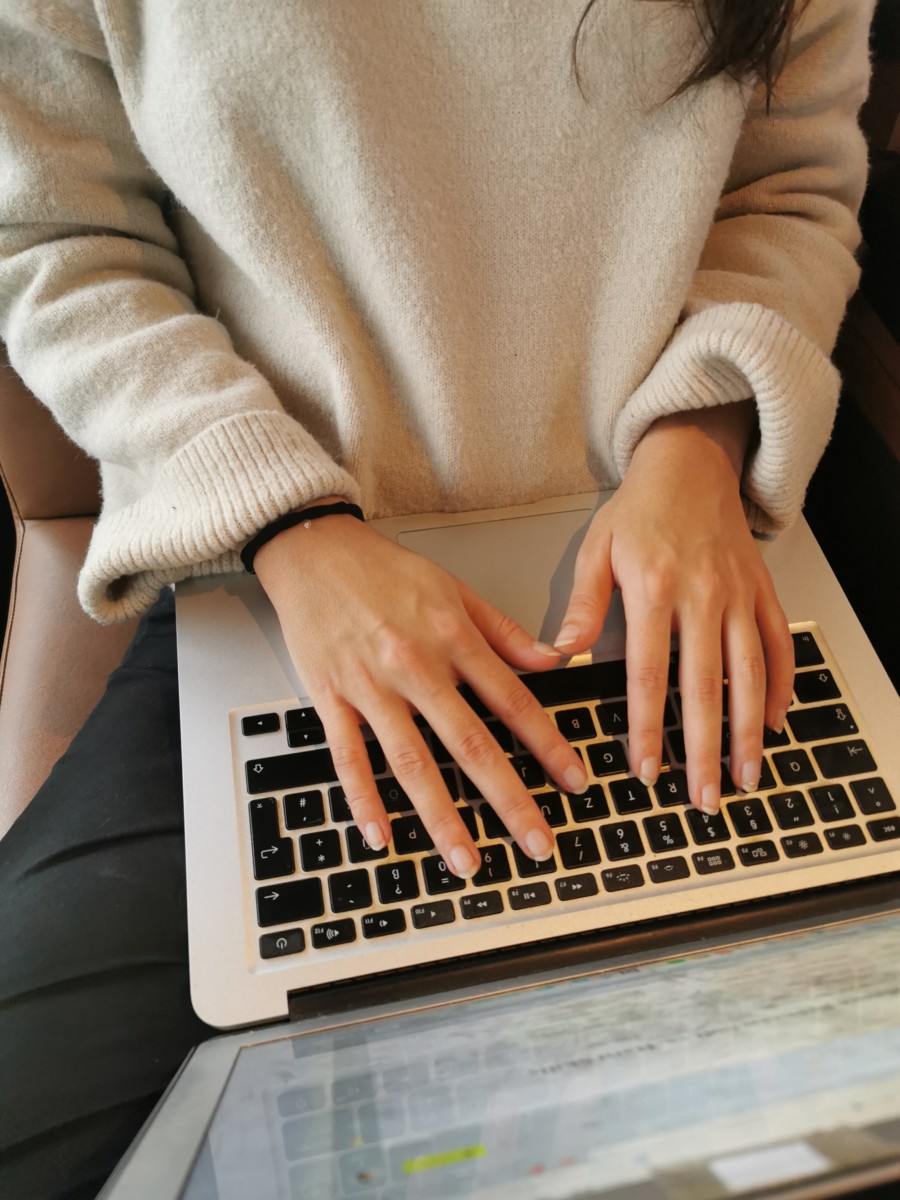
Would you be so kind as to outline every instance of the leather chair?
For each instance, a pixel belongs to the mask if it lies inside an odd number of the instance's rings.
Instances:
[[[102,693],[108,675],[119,662],[136,628],[136,622],[102,627],[82,613],[75,594],[76,577],[84,557],[99,504],[99,478],[95,465],[68,439],[45,408],[26,389],[8,365],[0,347],[0,472],[17,529],[8,620],[0,669],[0,837],[30,801]]]

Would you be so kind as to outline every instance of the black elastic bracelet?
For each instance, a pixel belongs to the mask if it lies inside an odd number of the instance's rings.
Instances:
[[[360,506],[346,502],[338,502],[330,504],[312,506],[298,512],[292,512],[278,518],[259,531],[247,544],[239,554],[246,572],[254,574],[253,562],[256,554],[263,545],[280,533],[289,528],[299,525],[307,526],[311,521],[330,515],[349,515],[361,521],[366,520]]]

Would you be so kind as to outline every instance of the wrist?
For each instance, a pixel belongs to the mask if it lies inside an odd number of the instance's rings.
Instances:
[[[754,401],[748,400],[668,415],[659,419],[647,430],[635,451],[635,456],[660,455],[685,457],[695,462],[698,455],[728,466],[739,484],[742,476],[745,459],[757,432],[756,408]]]
[[[363,523],[364,519],[361,508],[340,496],[330,496],[315,499],[306,503],[274,520],[253,535],[239,552],[245,568],[249,573],[260,575],[259,565],[266,571],[270,564],[293,554],[293,543],[302,541],[302,535],[306,535],[307,546],[311,550],[313,541],[321,541],[321,527],[347,523],[351,526]],[[314,540],[311,536],[315,530],[319,530],[319,538]]]

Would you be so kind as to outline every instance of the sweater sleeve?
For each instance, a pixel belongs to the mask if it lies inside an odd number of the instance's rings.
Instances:
[[[760,437],[746,459],[742,488],[750,525],[758,532],[777,532],[798,516],[810,477],[831,433],[840,381],[829,360],[846,304],[857,284],[858,210],[866,179],[866,146],[856,120],[869,78],[868,36],[873,0],[811,0],[802,10],[767,114],[764,88],[758,85],[751,94],[726,184],[675,332],[652,370],[630,399],[618,421],[613,442],[617,466],[624,473],[634,448],[651,423],[663,415],[755,397]]]
[[[146,611],[165,584],[193,575],[240,568],[235,547],[272,518],[320,495],[339,494],[358,499],[357,484],[283,408],[268,382],[236,353],[222,324],[196,311],[192,281],[164,215],[168,195],[136,146],[91,7],[52,1],[31,5],[0,3],[0,331],[13,366],[74,441],[103,463],[103,506],[79,581],[79,597],[87,612],[107,623]]]

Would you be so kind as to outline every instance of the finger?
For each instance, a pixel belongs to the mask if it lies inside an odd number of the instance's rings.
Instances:
[[[408,707],[400,698],[380,695],[376,705],[367,705],[373,715],[368,718],[394,776],[409,797],[442,858],[459,877],[470,878],[481,865],[480,855],[445,785],[436,763],[419,730],[413,721]],[[449,696],[464,704],[455,689],[448,682],[447,689]],[[450,754],[455,753],[449,743],[445,742]],[[489,734],[484,730],[485,737],[492,741]]]
[[[376,850],[382,849],[390,842],[391,830],[387,814],[375,783],[370,761],[357,715],[347,703],[338,697],[329,698],[311,697],[321,718],[334,763],[337,776],[354,819],[369,845]]]
[[[775,593],[770,577],[767,573],[757,596],[756,619],[766,664],[766,696],[764,710],[764,720],[767,727],[780,733],[784,726],[787,711],[791,703],[795,670],[794,647],[787,619]]]
[[[559,633],[553,647],[569,655],[588,649],[598,638],[603,627],[615,583],[611,559],[612,538],[610,534],[604,530],[592,538],[586,539],[577,557],[572,590]]]
[[[766,689],[766,665],[759,632],[753,614],[743,609],[736,609],[725,613],[723,628],[724,665],[729,682],[730,764],[731,775],[736,787],[746,792],[754,791],[758,788],[762,761],[762,739]]]
[[[656,782],[661,767],[663,716],[668,684],[668,673],[671,642],[672,611],[663,589],[644,594],[637,600],[633,599],[634,592],[622,591],[626,620],[626,662],[629,762],[632,773],[648,786]]]
[[[721,798],[722,687],[723,683],[721,634],[723,609],[718,604],[710,603],[689,608],[680,615],[679,673],[687,763],[688,790],[692,801],[701,811],[712,814],[718,811]]]
[[[523,682],[477,638],[460,640],[452,664],[462,679],[470,685],[483,703],[519,740],[538,760],[558,786],[569,792],[581,793],[587,789],[588,779],[583,761]]]
[[[536,802],[496,741],[468,703],[454,690],[452,699],[448,696],[427,715],[429,722],[457,763],[485,799],[489,801],[518,845],[533,859],[542,860],[549,858],[553,851],[553,835]],[[539,708],[543,721],[547,721],[546,715]]]
[[[460,593],[464,606],[472,621],[490,647],[508,663],[523,670],[542,670],[559,663],[563,653],[553,647],[534,639],[513,619],[486,601],[466,585],[459,583]]]

